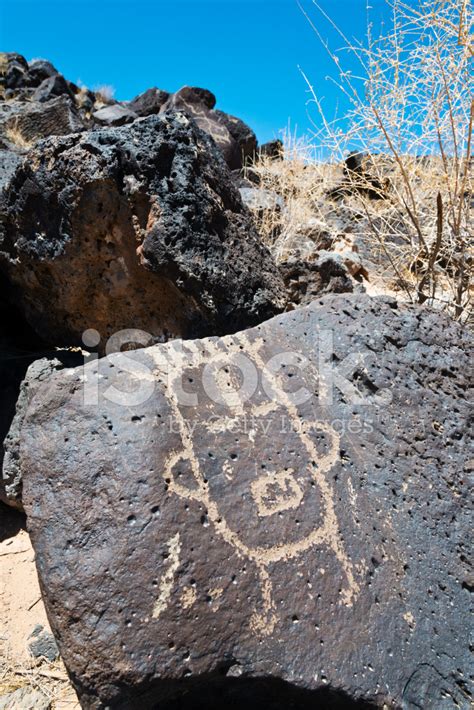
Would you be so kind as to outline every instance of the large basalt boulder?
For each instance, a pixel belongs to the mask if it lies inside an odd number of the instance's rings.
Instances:
[[[4,97],[6,92],[18,89],[29,85],[28,64],[22,55],[15,53],[2,53],[0,55],[0,98]]]
[[[171,110],[183,112],[194,119],[200,128],[211,136],[221,151],[227,163],[232,170],[240,169],[244,163],[246,158],[255,152],[257,144],[255,134],[244,122],[237,118],[213,109],[217,100],[213,93],[204,88],[185,86],[170,96],[161,108],[162,112]]]
[[[159,113],[162,107],[170,95],[169,93],[154,87],[147,90],[133,99],[128,104],[129,108],[136,114],[141,117],[145,117],[150,115]]]
[[[466,331],[436,311],[359,296],[330,296],[234,336],[164,344],[114,356],[54,376],[33,398],[23,425],[21,452],[25,505],[48,614],[62,655],[85,708],[243,708],[262,698],[261,708],[470,708],[468,607],[473,583],[467,562],[470,521],[467,476],[469,471],[468,366],[473,344]]]
[[[122,105],[117,103],[113,105],[104,107],[94,112],[93,117],[98,124],[104,126],[120,126],[132,122],[137,118],[137,114],[127,106]]]
[[[52,63],[43,59],[34,59],[28,63],[28,72],[30,80],[33,86],[38,86],[45,80],[59,75],[59,73]]]
[[[55,98],[56,97],[65,95],[73,99],[73,95],[69,87],[67,82],[62,75],[57,74],[43,80],[35,90],[32,96],[32,100],[43,103]]]
[[[37,141],[55,135],[64,135],[80,132],[85,129],[85,125],[74,103],[69,96],[64,95],[50,99],[44,103],[40,102],[33,102],[13,101],[6,103],[0,103],[0,140],[11,149],[24,150],[32,146]]]
[[[146,118],[128,126],[48,139],[32,149],[14,173],[0,199],[0,267],[9,279],[13,294],[29,322],[44,339],[57,345],[81,345],[83,331],[95,328],[102,338],[102,348],[109,337],[121,329],[138,328],[149,334],[149,343],[175,337],[187,337],[230,332],[255,324],[284,309],[286,297],[283,282],[268,250],[262,245],[219,151],[205,133],[181,113]]]
[[[2,392],[2,422],[0,426],[0,445],[4,449],[0,458],[0,500],[10,506],[22,510],[22,476],[20,462],[21,433],[23,422],[29,403],[41,385],[54,373],[66,367],[73,367],[81,364],[83,360],[81,354],[67,351],[60,351],[38,359],[34,359],[29,366],[18,388],[17,382],[22,366],[26,366],[35,356],[27,351],[20,353],[0,351],[0,361],[9,355],[9,361],[0,366],[1,382],[8,382],[10,393],[7,389]],[[11,422],[6,418],[10,415]],[[14,408],[14,413],[9,411]],[[6,412],[3,409],[6,404]]]

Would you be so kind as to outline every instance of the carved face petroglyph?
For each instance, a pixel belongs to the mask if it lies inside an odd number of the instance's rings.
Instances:
[[[344,550],[336,517],[332,492],[327,475],[339,457],[339,436],[327,422],[301,421],[297,409],[276,376],[272,376],[272,400],[262,388],[255,386],[251,397],[243,397],[231,366],[232,352],[220,350],[209,340],[206,353],[197,349],[194,343],[187,343],[186,373],[190,382],[203,381],[203,363],[215,363],[214,381],[220,393],[194,407],[181,405],[172,384],[167,387],[182,446],[168,458],[164,473],[170,491],[186,499],[199,501],[206,509],[205,520],[214,525],[216,532],[241,556],[256,563],[262,594],[262,609],[255,612],[252,627],[260,633],[270,633],[277,621],[272,597],[271,565],[299,557],[316,545],[322,545],[332,550],[341,565],[341,603],[350,604],[358,589],[351,564]],[[265,368],[256,342],[251,343],[241,334],[238,343],[252,358],[257,372]]]

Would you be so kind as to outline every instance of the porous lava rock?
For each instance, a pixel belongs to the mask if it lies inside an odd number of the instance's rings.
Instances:
[[[36,141],[55,135],[63,135],[84,131],[86,127],[75,105],[69,96],[64,95],[50,99],[44,103],[38,102],[13,101],[9,102],[0,102],[0,141],[8,148],[24,152]]]
[[[139,116],[144,117],[154,114],[159,113],[161,108],[169,97],[170,94],[155,87],[154,87],[147,90],[133,99],[128,104],[129,108]]]
[[[252,157],[256,151],[257,145],[255,134],[242,120],[221,111],[215,110],[216,98],[213,93],[206,89],[195,87],[185,86],[170,96],[161,108],[162,112],[170,110],[180,111],[193,118],[201,129],[208,133],[213,139],[221,151],[227,163],[232,170],[240,169],[248,157]]]
[[[57,345],[81,345],[84,330],[97,329],[104,342],[118,330],[134,328],[150,334],[150,341],[231,332],[259,322],[284,309],[286,297],[283,282],[269,251],[260,241],[230,173],[214,143],[189,118],[179,113],[148,117],[130,125],[45,140],[33,148],[12,175],[0,198],[0,268],[8,279],[15,299],[30,323],[44,339]]]
[[[2,350],[0,354],[0,359],[7,359],[0,368],[1,380],[9,383],[2,393],[5,398],[2,404],[2,424],[0,428],[0,444],[3,450],[0,459],[0,500],[10,506],[22,510],[22,477],[20,461],[21,432],[24,418],[30,401],[38,389],[53,373],[66,367],[79,366],[84,360],[79,352],[58,351],[42,358],[31,360],[36,356],[27,350],[22,352]],[[20,381],[23,369],[30,361],[31,363]]]
[[[22,429],[21,462],[24,479],[24,502],[49,619],[83,708],[244,708],[260,697],[265,708],[470,708],[469,630],[466,621],[473,583],[467,561],[470,518],[467,474],[472,463],[469,447],[468,365],[473,343],[465,329],[438,312],[365,295],[331,295],[232,336],[166,344],[113,356],[53,376],[31,401]]]
[[[340,255],[336,253],[327,252],[321,249],[316,260],[308,260],[297,258],[290,258],[278,265],[284,280],[290,302],[296,306],[307,305],[320,296],[330,293],[345,293],[354,291],[354,286],[359,287],[351,276]]]

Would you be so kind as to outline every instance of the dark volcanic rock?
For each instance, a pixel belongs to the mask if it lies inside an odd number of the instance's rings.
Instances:
[[[59,73],[51,62],[41,59],[36,59],[28,62],[28,72],[31,83],[35,86],[39,86],[46,79],[59,75]]]
[[[121,128],[106,129],[44,141],[29,152],[23,163],[16,169],[0,200],[0,267],[5,272],[27,319],[43,338],[56,344],[81,344],[82,332],[93,327],[105,340],[120,329],[139,328],[149,334],[148,343],[173,337],[186,337],[229,332],[257,323],[284,309],[286,298],[282,279],[266,247],[262,245],[225,163],[211,140],[182,114],[174,114],[146,118]]]
[[[16,101],[0,104],[0,138],[7,141],[10,146],[22,149],[40,139],[55,135],[64,135],[83,131],[85,126],[72,100],[68,96],[64,95],[51,99],[44,103],[37,102],[31,103]]]
[[[377,707],[433,710],[470,707],[468,606],[472,581],[467,563],[470,520],[467,476],[469,471],[468,368],[472,347],[467,331],[437,312],[364,296],[331,296],[238,335],[165,345],[113,356],[54,376],[32,401],[22,429],[21,463],[24,476],[24,498],[42,589],[55,636],[84,708],[250,708],[256,696],[265,708],[328,708]]]
[[[66,95],[71,98],[73,96],[68,84],[62,75],[57,74],[43,80],[35,90],[32,96],[32,101],[45,102],[49,101],[52,99],[59,96]]]
[[[252,129],[240,119],[236,117],[219,110],[215,110],[214,114],[227,128],[235,143],[235,152],[233,160],[233,166],[245,165],[248,159],[254,159],[257,149],[257,141],[256,136]]]
[[[9,90],[14,90],[29,85],[28,64],[22,55],[15,53],[0,53],[0,96]]]
[[[137,115],[141,117],[145,117],[154,114],[159,113],[161,108],[169,98],[170,94],[155,87],[154,87],[137,96],[128,103],[129,108]]]
[[[12,412],[8,432],[2,433],[8,423],[0,425],[1,440],[3,448],[3,464],[0,456],[0,500],[14,508],[22,509],[22,480],[20,462],[21,429],[29,403],[41,385],[54,373],[66,367],[72,367],[80,365],[83,361],[80,353],[61,351],[43,358],[34,360],[28,368],[17,391],[18,385],[12,387],[18,378],[17,370],[28,364],[34,356],[26,350],[22,353],[4,350],[0,355],[0,360],[9,354],[10,361],[2,363],[0,370],[3,379],[7,380],[12,391],[9,395],[9,399],[15,398],[13,404],[10,400],[10,410],[14,405],[14,416]]]
[[[297,258],[280,263],[279,268],[284,280],[290,302],[296,305],[307,305],[320,296],[331,293],[345,293],[354,291],[354,282],[347,268],[338,254],[330,254],[326,252],[323,256],[316,261],[309,261]]]
[[[377,200],[387,198],[390,185],[389,178],[380,176],[380,167],[378,170],[371,155],[368,153],[353,151],[346,158],[343,169],[344,179],[340,184],[328,192],[328,196],[334,199],[339,199],[347,195],[357,193],[365,195],[370,199]]]
[[[30,653],[34,658],[45,658],[51,662],[55,661],[59,656],[57,645],[53,635],[49,631],[45,630],[42,625],[37,625],[33,631],[29,638],[31,639],[28,645]]]
[[[185,86],[169,97],[162,107],[161,111],[173,110],[183,112],[194,119],[200,128],[211,136],[221,151],[227,163],[232,170],[241,168],[245,159],[254,154],[256,147],[256,138],[252,130],[241,120],[217,110],[213,110],[216,102],[215,96],[208,90],[196,87]]]
[[[284,147],[283,142],[279,139],[274,139],[260,146],[259,149],[258,154],[262,156],[277,160],[278,159],[282,159],[284,155]]]
[[[7,287],[0,278],[0,435],[0,500],[7,502],[7,497],[2,479],[2,472],[4,460],[4,442],[11,428],[17,410],[18,400],[21,385],[25,378],[29,365],[38,358],[38,352],[45,351],[45,345],[25,322],[15,307],[7,301]],[[15,492],[7,503],[15,507],[21,507],[21,502]],[[20,473],[18,469],[18,485],[20,480]],[[75,365],[80,364],[76,359]]]

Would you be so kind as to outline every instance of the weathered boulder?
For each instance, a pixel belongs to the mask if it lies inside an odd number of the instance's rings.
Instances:
[[[29,85],[28,70],[28,64],[22,55],[15,53],[2,53],[0,55],[0,97],[4,97],[6,92],[15,90],[23,87]]]
[[[215,110],[214,114],[227,128],[235,143],[235,149],[232,167],[238,167],[247,163],[249,159],[254,159],[257,149],[257,140],[254,131],[243,121],[237,117],[231,115],[219,110]]]
[[[22,479],[20,461],[21,430],[29,403],[39,388],[53,373],[66,367],[72,367],[80,365],[83,361],[80,353],[64,351],[55,353],[32,361],[19,385],[18,381],[24,367],[35,357],[27,351],[17,353],[10,351],[0,352],[0,359],[6,356],[10,359],[0,369],[2,380],[8,380],[9,388],[3,391],[6,421],[0,425],[0,444],[3,448],[3,456],[0,456],[0,500],[12,507],[22,510]],[[14,412],[9,413],[14,406]],[[14,360],[21,360],[17,364]]]
[[[53,376],[32,400],[22,430],[21,462],[24,478],[24,501],[49,618],[62,655],[85,708],[248,708],[266,686],[261,707],[281,708],[469,708],[469,632],[466,616],[473,584],[467,561],[470,520],[467,476],[472,463],[469,445],[468,367],[473,345],[467,331],[438,312],[363,295],[331,296],[232,336],[166,344],[114,356]]]
[[[149,334],[148,343],[173,337],[192,337],[209,334],[231,332],[259,322],[284,309],[286,298],[283,281],[267,249],[262,245],[220,153],[209,138],[181,113],[144,118],[128,126],[50,139],[32,149],[14,173],[0,199],[0,264],[26,317],[41,336],[57,345],[81,345],[84,330],[96,329],[104,341],[121,329],[138,328]]]
[[[54,135],[65,135],[85,130],[85,126],[79,113],[73,101],[66,94],[58,97],[51,99],[44,103],[38,102],[31,102],[13,101],[6,103],[0,103],[0,137],[9,147],[22,150],[29,147],[36,141]]]
[[[28,72],[31,85],[38,86],[46,79],[59,75],[59,73],[52,63],[43,59],[34,59],[28,63]]]
[[[320,296],[331,293],[349,293],[354,291],[354,282],[340,255],[322,251],[316,261],[297,258],[291,258],[279,264],[279,268],[284,280],[290,302],[296,306],[307,305]]]
[[[46,102],[56,97],[65,95],[72,99],[73,95],[66,81],[62,75],[56,74],[43,80],[35,90],[32,95],[32,101]]]
[[[129,108],[137,115],[141,117],[145,117],[154,114],[159,113],[161,108],[169,97],[170,94],[155,87],[153,87],[132,99],[128,104]]]
[[[254,153],[257,145],[255,135],[251,129],[239,119],[214,109],[216,98],[212,92],[202,88],[185,86],[170,96],[161,108],[162,113],[170,110],[183,112],[194,119],[200,128],[211,136],[221,151],[227,163],[232,170],[241,168],[246,158]]]
[[[262,156],[274,160],[278,160],[283,158],[284,154],[284,146],[283,142],[279,139],[274,139],[262,145],[259,148],[257,157]]]
[[[93,115],[94,120],[99,124],[105,126],[120,126],[132,122],[137,118],[137,114],[127,106],[118,103],[108,106],[106,106],[94,112]]]
[[[0,710],[51,710],[51,700],[40,690],[29,685],[24,686],[4,695],[0,695]]]

